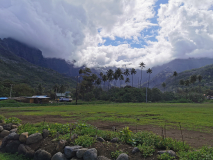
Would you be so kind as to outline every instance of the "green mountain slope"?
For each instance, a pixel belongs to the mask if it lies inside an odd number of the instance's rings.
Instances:
[[[196,86],[200,86],[207,89],[208,88],[213,89],[213,65],[208,65],[200,68],[189,70],[179,73],[178,73],[177,77],[172,76],[172,75],[164,81],[166,84],[166,90],[169,91],[176,90],[174,89],[181,88],[186,88],[186,86],[182,86],[179,84],[180,80],[185,80],[190,79],[190,76],[195,75],[201,75],[202,77],[202,81],[200,82],[197,80],[194,84],[190,84],[189,87],[190,88],[195,88]],[[154,86],[156,87],[162,90],[163,90],[163,88],[160,83],[159,85]]]
[[[34,88],[38,86],[38,84],[42,84],[45,89],[51,89],[53,85],[57,84],[61,84],[65,85],[69,87],[74,87],[75,83],[75,81],[71,78],[61,74],[51,69],[43,68],[35,65],[18,56],[11,52],[3,45],[2,44],[2,40],[0,40],[0,81],[9,80],[10,80],[16,83],[24,83],[28,84],[32,87],[34,87]]]

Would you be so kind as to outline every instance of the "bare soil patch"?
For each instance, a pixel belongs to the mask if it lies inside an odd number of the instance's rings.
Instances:
[[[182,130],[184,141],[191,146],[195,148],[197,148],[201,147],[205,145],[209,146],[213,146],[213,141],[212,136],[213,138],[213,133],[205,133],[197,131],[186,130]],[[34,123],[43,122],[45,118],[46,123],[47,122],[60,123],[70,123],[77,122],[77,120],[70,119],[70,117],[65,117],[58,115],[35,116],[18,115],[15,116],[23,121],[21,122],[24,123]],[[116,127],[117,130],[120,130],[126,126],[129,126],[131,131],[136,132],[136,126],[131,125],[127,123],[121,123],[102,121],[95,121],[91,122],[85,122],[91,124],[103,130],[112,130],[113,127]],[[158,135],[162,135],[162,128],[157,126],[149,125],[137,125],[138,131],[150,131]],[[178,140],[182,141],[182,138],[181,133],[179,129],[169,129],[167,130],[166,131],[166,137],[169,137]]]

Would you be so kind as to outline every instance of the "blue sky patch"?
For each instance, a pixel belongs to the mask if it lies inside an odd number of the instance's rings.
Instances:
[[[160,8],[160,4],[164,4],[168,3],[168,0],[158,0],[155,4],[154,8],[155,12],[155,14],[154,18],[149,19],[150,22],[157,25],[158,26],[152,26],[143,30],[140,32],[141,36],[142,37],[138,37],[138,40],[140,40],[136,42],[133,38],[131,39],[127,39],[119,37],[115,37],[115,40],[113,40],[108,37],[103,38],[104,41],[105,39],[105,43],[103,44],[99,44],[98,46],[104,45],[105,46],[110,46],[108,45],[117,46],[121,44],[129,44],[131,48],[143,48],[147,45],[146,41],[151,41],[155,42],[157,41],[156,37],[160,28],[158,25],[158,21],[157,20],[158,16],[157,16],[159,8]],[[99,34],[101,30],[102,29],[98,29]]]

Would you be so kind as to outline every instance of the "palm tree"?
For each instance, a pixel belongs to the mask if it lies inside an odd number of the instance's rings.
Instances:
[[[59,85],[57,84],[56,83],[53,87],[54,92],[56,92],[56,94],[59,89]]]
[[[101,79],[99,77],[96,81],[96,85],[97,83],[98,87],[101,83]]]
[[[164,87],[164,93],[165,91],[166,83],[164,81],[162,84],[163,89]]]
[[[100,77],[100,79],[103,75],[103,73],[102,72],[99,73]]]
[[[152,71],[153,70],[149,68],[147,71],[148,75],[149,74],[148,87],[149,88],[150,74],[151,76]]]
[[[117,72],[118,78],[122,75],[122,70],[119,68],[117,68],[116,72],[115,70],[116,74]]]
[[[115,87],[118,79],[118,75],[115,71],[113,78],[114,76],[115,83]]]
[[[190,84],[190,80],[188,78],[187,80],[185,80],[184,84],[186,85],[184,86],[189,86]],[[187,89],[186,90],[187,92]]]
[[[61,93],[64,93],[66,89],[64,85],[62,84],[59,89],[60,94]]]
[[[124,78],[122,74],[121,74],[119,78],[120,82],[120,88],[121,86],[121,81],[125,79]]]
[[[140,86],[141,88],[142,78],[142,69],[145,68],[145,63],[141,62],[139,65],[140,68],[141,66],[141,73]]]
[[[130,81],[131,80],[127,77],[125,81],[126,85],[128,85],[128,84]]]
[[[133,75],[137,74],[136,73],[136,71],[133,67],[131,70],[132,80],[132,88],[133,86]]]
[[[197,76],[199,82],[200,84],[202,80],[202,76],[200,75]],[[200,86],[201,87],[199,84],[199,92],[201,92]]]
[[[199,82],[201,82],[203,77],[200,75],[197,76]]]
[[[126,76],[126,79],[129,75],[129,70],[126,68],[123,74]]]
[[[108,91],[109,89],[110,82],[113,80],[113,75],[114,73],[112,69],[109,69],[107,72],[107,78],[109,82],[108,85]]]
[[[93,73],[92,76],[92,82],[95,83],[95,82],[98,78],[98,76],[97,75]]]
[[[104,82],[104,89],[105,87],[105,83],[107,80],[107,76],[105,75],[103,75],[102,79]]]

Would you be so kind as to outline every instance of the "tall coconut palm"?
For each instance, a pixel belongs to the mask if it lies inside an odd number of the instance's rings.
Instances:
[[[100,77],[101,79],[103,75],[103,73],[102,72],[99,73]]]
[[[133,86],[133,75],[137,74],[136,73],[136,71],[133,67],[131,70],[132,80],[132,88]]]
[[[116,69],[118,70],[114,71],[117,73],[119,79],[120,75],[121,77],[122,72],[123,71],[119,68]]]
[[[96,85],[97,83],[98,87],[101,83],[101,79],[99,77],[96,81]]]
[[[105,87],[105,83],[107,80],[107,76],[105,75],[103,75],[102,79],[104,83],[104,89]]]
[[[128,84],[130,81],[131,80],[127,77],[125,81],[126,85],[128,85]]]
[[[108,85],[108,89],[109,91],[109,86],[111,81],[113,80],[113,76],[114,72],[112,69],[109,69],[107,72],[107,78],[109,82]]]
[[[147,71],[148,75],[149,74],[148,87],[149,88],[150,76],[152,72],[152,69],[149,68]]]
[[[115,81],[115,87],[117,82],[117,81],[119,77],[118,76],[117,72],[115,72],[113,76]]]
[[[197,76],[199,83],[201,83],[202,79],[202,76],[200,75]],[[200,90],[201,86],[200,84],[199,86],[199,92],[201,92],[201,88]]]
[[[164,81],[162,84],[163,89],[164,87],[164,91],[165,93],[166,84]]]
[[[120,82],[120,88],[121,86],[121,81],[125,80],[124,79],[123,75],[121,74],[119,78]]]
[[[126,77],[126,79],[129,75],[129,70],[127,69],[125,69],[124,74]]]
[[[141,73],[140,86],[141,88],[142,80],[142,69],[145,68],[145,63],[141,62],[139,65],[139,66],[141,69]]]
[[[175,78],[175,83],[176,81],[176,76],[178,75],[176,71],[174,71],[173,75]]]

